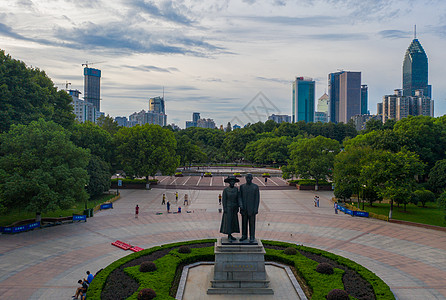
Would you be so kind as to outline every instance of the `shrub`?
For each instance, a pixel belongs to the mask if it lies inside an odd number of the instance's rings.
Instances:
[[[157,270],[156,264],[150,261],[144,261],[146,262],[142,262],[139,269],[141,273],[142,272],[152,272],[156,270]]]
[[[150,300],[155,298],[156,296],[155,290],[147,288],[146,289],[142,289],[138,294],[137,299],[140,300]]]
[[[297,250],[293,247],[289,247],[284,250],[284,254],[291,255],[295,255],[297,254]]]
[[[262,176],[267,177],[271,176],[269,175],[271,174],[266,172],[262,174]]]
[[[333,267],[330,264],[326,263],[318,263],[320,264],[316,267],[316,271],[319,273],[323,274],[327,274],[329,275],[334,273]]]
[[[191,248],[187,246],[181,246],[180,248],[179,246],[178,252],[181,253],[185,254],[190,253],[191,253]]]
[[[336,289],[334,289],[330,291],[327,296],[327,300],[349,300],[349,298],[348,293],[344,290]]]

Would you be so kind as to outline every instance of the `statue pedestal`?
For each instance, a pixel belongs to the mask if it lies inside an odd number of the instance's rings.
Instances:
[[[262,242],[256,239],[254,243],[234,241],[230,242],[225,238],[219,238],[215,245],[215,255],[214,278],[211,282],[211,286],[207,291],[208,294],[274,294],[273,290],[269,287],[269,281],[265,269],[265,264],[264,257],[265,251]]]

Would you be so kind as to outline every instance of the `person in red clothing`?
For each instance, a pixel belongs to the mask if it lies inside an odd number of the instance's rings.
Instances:
[[[135,218],[138,218],[139,211],[139,207],[140,206],[136,205],[135,210]]]

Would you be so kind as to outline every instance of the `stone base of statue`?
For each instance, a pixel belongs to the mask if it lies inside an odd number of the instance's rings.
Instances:
[[[248,240],[241,242],[237,240],[231,242],[226,238],[219,238],[215,244],[215,255],[214,278],[211,282],[211,286],[207,291],[208,294],[274,294],[273,290],[269,287],[269,281],[265,269],[265,264],[264,257],[265,251],[261,241],[256,239],[254,243],[249,243]]]

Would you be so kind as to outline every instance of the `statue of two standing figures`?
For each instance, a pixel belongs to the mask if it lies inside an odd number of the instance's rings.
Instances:
[[[235,183],[240,181],[234,176],[228,176],[224,181],[230,184],[224,189],[222,197],[223,212],[220,230],[221,233],[228,235],[228,240],[231,242],[237,239],[231,234],[236,233],[240,233],[240,229],[238,215],[239,210],[242,217],[242,236],[239,241],[245,241],[248,237],[248,230],[249,232],[249,242],[254,244],[255,238],[255,222],[260,200],[259,187],[255,184],[251,182],[253,178],[252,174],[247,174],[246,179],[246,183],[241,185],[239,190],[235,185]]]

